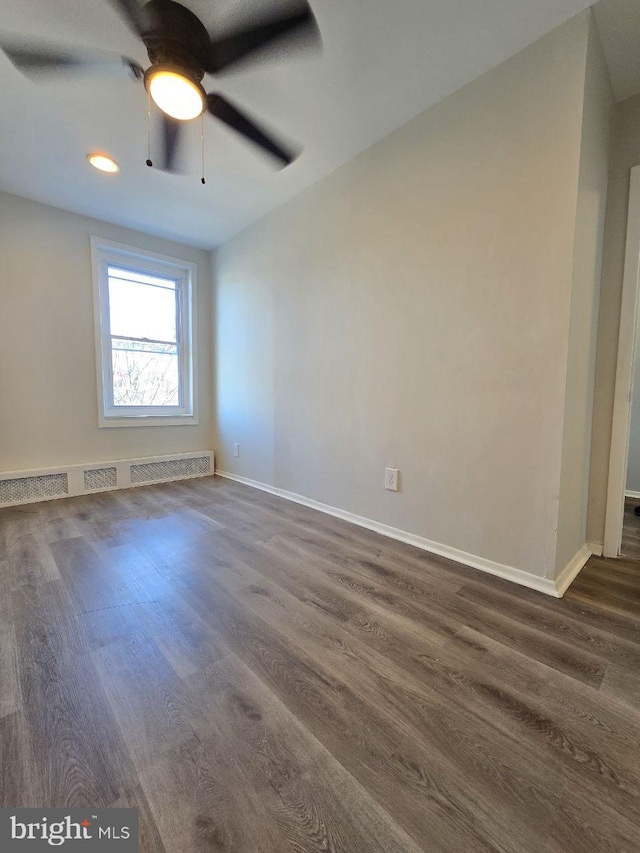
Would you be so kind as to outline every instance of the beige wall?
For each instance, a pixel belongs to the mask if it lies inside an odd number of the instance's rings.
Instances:
[[[590,20],[583,115],[571,309],[568,366],[567,372],[556,562],[556,573],[563,569],[587,541],[587,519],[597,337],[604,228],[609,168],[610,134],[614,105],[612,88],[594,16]]]
[[[204,252],[0,193],[0,472],[180,452],[210,448],[212,411],[211,379],[210,256]],[[97,429],[97,403],[90,234],[194,262],[198,265],[199,399],[199,426]]]
[[[627,471],[625,491],[640,493],[640,338],[636,321],[636,338],[634,376],[636,380],[634,386],[632,401],[630,421],[629,451],[627,465]]]
[[[618,105],[615,113],[606,222],[600,309],[591,463],[588,533],[589,540],[601,544],[604,538],[605,515],[617,353],[619,330],[631,167],[640,164],[640,94]]]
[[[544,577],[555,574],[559,490],[589,16],[587,12],[422,115],[226,245],[216,252],[216,317],[217,451],[218,467],[402,529],[474,555]],[[383,490],[385,466],[401,468],[401,493]],[[232,443],[240,442],[240,459],[232,457]]]

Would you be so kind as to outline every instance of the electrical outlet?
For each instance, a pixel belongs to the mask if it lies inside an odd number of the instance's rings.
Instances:
[[[385,474],[385,489],[398,492],[398,482],[399,470],[392,468],[387,468]]]
[[[238,443],[234,443],[233,448],[233,456],[237,458],[240,454],[240,446]]]

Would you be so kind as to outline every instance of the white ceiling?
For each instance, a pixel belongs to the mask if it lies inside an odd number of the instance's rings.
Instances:
[[[618,101],[624,100],[640,92],[640,0],[601,0],[594,8],[598,27],[605,52],[615,95]]]
[[[206,248],[213,247],[283,203],[413,117],[524,48],[592,3],[584,0],[311,0],[324,38],[324,54],[281,64],[268,64],[204,83],[234,98],[274,128],[305,146],[302,156],[290,167],[277,173],[238,137],[211,119],[206,126],[207,185],[199,184],[199,123],[189,126],[188,175],[170,175],[146,167],[146,99],[142,85],[99,77],[67,78],[36,85],[22,77],[0,53],[0,189],[84,214]],[[68,46],[96,47],[126,54],[147,66],[146,51],[106,0],[0,0],[0,37],[16,35]],[[209,27],[222,26],[249,0],[183,0]],[[87,152],[101,148],[120,162],[122,172],[113,178],[98,174],[85,163]]]

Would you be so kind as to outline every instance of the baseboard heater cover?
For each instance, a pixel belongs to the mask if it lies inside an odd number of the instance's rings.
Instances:
[[[42,474],[4,479],[0,480],[0,506],[32,502],[67,496],[69,492],[68,473],[54,473],[52,474]]]
[[[203,476],[211,473],[209,457],[195,457],[193,458],[166,460],[154,462],[147,462],[131,465],[131,482],[136,484],[162,481],[188,477]]]
[[[110,467],[85,469],[84,474],[84,488],[86,492],[93,492],[105,490],[117,487],[117,469],[114,465]]]
[[[189,453],[104,462],[37,470],[0,473],[0,508],[54,499],[198,477],[214,475],[214,457],[212,451],[196,451]]]

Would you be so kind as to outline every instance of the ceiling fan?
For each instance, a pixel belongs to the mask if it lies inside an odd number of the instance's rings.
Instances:
[[[315,18],[307,0],[293,0],[286,12],[255,20],[239,29],[219,38],[212,36],[194,13],[174,0],[151,0],[143,5],[136,0],[111,0],[134,32],[144,42],[151,65],[145,70],[134,60],[119,56],[114,64],[127,67],[134,79],[142,80],[150,98],[162,112],[164,150],[161,169],[175,172],[183,123],[208,114],[221,121],[286,167],[298,155],[221,94],[205,91],[202,81],[205,74],[218,74],[268,48],[290,44],[302,38],[309,44],[320,45],[320,35]],[[62,71],[81,71],[106,65],[104,55],[82,55],[48,49],[0,43],[0,47],[17,69],[30,76]]]

